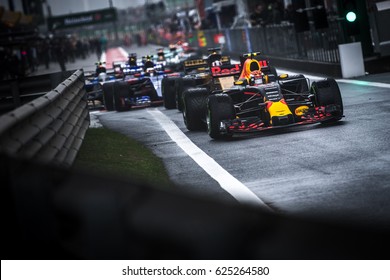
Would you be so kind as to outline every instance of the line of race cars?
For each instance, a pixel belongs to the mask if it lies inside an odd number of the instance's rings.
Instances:
[[[329,78],[312,82],[302,74],[297,75],[277,74],[276,69],[257,52],[240,55],[240,63],[232,63],[229,56],[221,55],[219,48],[212,48],[206,58],[198,57],[190,57],[181,62],[181,66],[175,68],[167,63],[162,49],[158,53],[158,59],[152,62],[150,57],[135,66],[131,66],[130,60],[135,58],[134,53],[130,58],[127,66],[119,66],[115,75],[122,75],[122,81],[116,80],[105,82],[102,87],[104,105],[107,110],[115,109],[119,111],[128,108],[141,105],[163,104],[166,109],[177,109],[182,112],[184,124],[189,131],[206,130],[211,138],[218,139],[230,138],[236,134],[256,132],[274,128],[305,124],[338,122],[343,116],[343,104],[340,90],[335,79]],[[131,79],[124,79],[127,70],[131,73]]]
[[[161,81],[163,77],[176,76],[180,75],[179,71],[183,61],[198,54],[195,50],[189,48],[184,44],[172,45],[168,50],[162,48],[157,51],[157,56],[151,55],[145,56],[140,59],[137,58],[137,54],[133,53],[129,55],[127,61],[114,61],[111,69],[107,69],[104,62],[98,62],[96,66],[96,70],[85,74],[85,86],[88,98],[94,109],[97,104],[101,104],[107,110],[123,111],[133,108],[162,105]]]

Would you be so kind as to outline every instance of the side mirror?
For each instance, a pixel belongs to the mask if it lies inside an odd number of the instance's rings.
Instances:
[[[236,81],[235,80],[234,85],[247,86],[248,84],[248,83],[247,79],[240,79]]]
[[[280,76],[279,74],[279,79],[285,79],[289,77],[288,74],[281,74]]]

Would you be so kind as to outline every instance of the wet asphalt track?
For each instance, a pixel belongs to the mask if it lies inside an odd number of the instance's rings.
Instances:
[[[343,98],[345,118],[337,124],[325,126],[320,124],[283,128],[245,137],[241,137],[228,141],[217,141],[210,139],[206,132],[188,132],[184,125],[181,113],[176,110],[167,110],[163,107],[156,108],[172,120],[189,139],[253,192],[271,208],[278,213],[352,222],[366,225],[390,228],[390,89],[386,88],[339,83]],[[206,196],[237,203],[235,199],[228,193],[183,151],[177,145],[147,111],[152,109],[143,109],[124,112],[104,112],[98,115],[103,125],[143,142],[148,147],[158,156],[162,158],[173,181],[186,190]],[[381,77],[382,82],[390,81],[390,75]]]

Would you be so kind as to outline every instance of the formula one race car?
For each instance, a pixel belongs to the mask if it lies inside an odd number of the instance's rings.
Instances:
[[[321,123],[331,123],[340,120],[343,116],[343,104],[339,88],[335,80],[330,78],[319,81],[312,82],[309,90],[309,80],[302,75],[289,76],[285,74],[278,76],[263,73],[261,63],[256,59],[260,53],[243,54],[245,61],[242,66],[240,77],[232,81],[231,87],[210,92],[207,88],[188,89],[184,94],[184,105],[183,116],[186,126],[190,130],[198,130],[206,127],[210,137],[216,139],[229,138],[235,134],[253,132],[279,127],[304,124]],[[219,77],[232,77],[231,73],[220,68],[212,68],[212,73]]]
[[[168,77],[162,81],[162,92],[165,109],[172,109],[176,108],[181,112],[183,108],[182,95],[187,88],[200,87],[206,87],[210,90],[219,89],[218,83],[214,82],[211,72],[211,67],[214,65],[231,65],[230,56],[222,56],[220,53],[220,48],[212,48],[207,50],[210,52],[206,59],[196,59],[184,61],[184,76],[180,77]],[[239,65],[235,65],[238,71]]]
[[[154,61],[153,56],[146,56],[139,60],[135,53],[129,55],[128,61],[120,62],[113,62],[113,68],[108,70],[98,69],[94,72],[85,74],[87,79],[85,84],[88,96],[88,100],[98,101],[105,106],[103,107],[108,111],[114,110],[121,111],[132,108],[136,108],[162,105],[161,88],[161,80],[166,74],[163,65]]]
[[[107,71],[105,64],[105,62],[96,62],[96,71],[89,72],[84,74],[85,80],[85,87],[87,94],[87,98],[89,102],[91,108],[95,108],[103,105],[103,84],[107,82],[111,82],[116,79],[114,71]]]
[[[173,72],[182,72],[184,71],[184,67],[183,65],[184,61],[197,58],[202,56],[197,52],[191,51],[184,51],[182,47],[177,45],[172,45],[168,48],[161,48],[157,49],[157,62],[164,65],[163,66],[167,69],[169,69]]]
[[[129,59],[129,63],[122,69],[123,77],[121,80],[103,84],[103,95],[105,107],[108,111],[112,110],[121,111],[132,108],[137,108],[151,106],[157,106],[162,104],[161,89],[161,81],[165,72],[162,65],[153,63],[153,56],[149,56],[143,57],[141,62],[134,63],[136,60],[135,54],[132,54]]]

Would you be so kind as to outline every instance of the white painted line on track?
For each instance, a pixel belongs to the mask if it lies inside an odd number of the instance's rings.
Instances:
[[[341,79],[337,79],[336,82],[348,83],[361,86],[369,86],[385,88],[390,88],[390,84],[377,82],[372,82],[360,80],[355,80]]]
[[[350,79],[336,79],[337,82],[346,83],[362,86],[369,86],[385,88],[390,88],[390,84],[386,83],[374,82],[360,80]],[[283,69],[279,69],[277,68],[278,75],[284,73],[293,75],[300,74],[295,72]],[[312,80],[320,80],[326,78],[325,76],[321,77],[322,76],[317,76],[306,74],[304,74],[304,76]]]
[[[241,203],[245,203],[265,208],[270,211],[274,211],[268,206],[247,187],[223,168],[213,159],[191,141],[167,116],[154,107],[153,109],[147,109],[148,113],[152,115],[153,117],[162,127],[174,142],[187,154],[203,169],[214,179],[219,183],[222,188],[230,194],[238,201]]]

